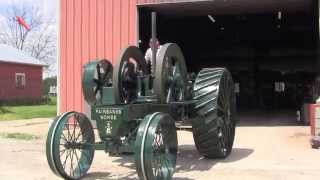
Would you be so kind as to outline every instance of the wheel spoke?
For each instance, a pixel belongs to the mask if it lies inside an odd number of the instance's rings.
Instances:
[[[80,126],[80,130],[79,130],[77,135],[75,139],[73,140],[76,142],[78,142],[79,137],[82,136],[82,129],[81,131],[82,128]],[[86,129],[86,125],[84,131],[84,133]]]
[[[63,168],[65,169],[66,164],[68,157],[69,159],[70,154],[70,150],[66,150],[68,151],[65,159],[63,163]]]
[[[70,171],[70,176],[74,176],[74,172],[73,161],[74,154],[73,149],[69,152],[71,152],[70,165],[71,166]]]
[[[97,72],[98,80],[101,80],[101,73],[100,64],[98,63],[96,67]]]
[[[80,160],[75,149],[73,150],[74,152],[76,157],[77,163],[78,169],[79,167],[80,175],[83,173],[81,171]]]
[[[74,139],[75,137],[75,131],[77,122],[77,118],[75,116],[74,119],[73,130],[72,137],[72,141],[76,140]]]
[[[64,156],[64,154],[67,150],[68,149],[64,149],[59,151],[60,153],[60,158],[63,154]]]
[[[80,136],[81,138],[82,134],[81,130],[79,130],[79,132],[76,138],[75,137],[75,142],[78,142]]]
[[[62,135],[61,137],[64,139],[62,140],[68,141],[63,132],[62,132],[61,136]]]
[[[68,119],[65,125],[67,128],[68,135],[68,139],[69,141],[71,136],[69,124],[69,120]]]

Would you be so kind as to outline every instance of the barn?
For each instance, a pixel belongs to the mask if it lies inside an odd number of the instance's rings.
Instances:
[[[0,44],[0,85],[0,102],[35,102],[39,101],[42,97],[42,71],[45,64],[34,58],[15,48],[6,45]]]
[[[312,103],[319,94],[317,81],[319,62],[319,0],[284,0],[280,1],[264,0],[257,1],[249,0],[230,1],[226,0],[89,0],[59,0],[60,13],[59,62],[59,112],[73,110],[86,112],[87,108],[81,90],[81,74],[83,65],[89,61],[97,59],[107,59],[114,63],[117,59],[120,49],[130,44],[139,46],[142,50],[146,51],[151,32],[151,11],[157,12],[157,25],[158,37],[161,43],[172,42],[178,43],[185,55],[188,71],[197,73],[202,67],[224,66],[230,70],[236,83],[238,108],[245,113],[263,112],[268,118],[271,112],[276,115],[288,114],[292,117],[296,116],[296,112],[305,103]]]

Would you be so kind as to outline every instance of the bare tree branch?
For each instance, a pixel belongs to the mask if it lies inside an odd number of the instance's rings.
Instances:
[[[5,18],[5,29],[0,32],[0,43],[7,44],[12,46],[20,50],[24,51],[28,53],[32,56],[49,65],[50,64],[54,63],[54,57],[56,53],[56,35],[54,25],[55,21],[51,19],[45,19],[40,10],[38,6],[32,6],[25,4],[21,6],[17,6],[16,4],[12,4],[8,9]],[[30,29],[28,31],[18,23],[16,19],[17,15],[24,19],[27,23]]]

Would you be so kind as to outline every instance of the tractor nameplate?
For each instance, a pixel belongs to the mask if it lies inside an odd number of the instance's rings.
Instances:
[[[125,107],[119,107],[101,106],[97,106],[92,108],[92,119],[96,120],[97,126],[98,129],[102,138],[113,136],[116,136],[119,129],[123,123],[124,120],[127,115],[127,108]]]
[[[99,118],[99,121],[103,122],[106,132],[107,135],[111,135],[112,134],[112,130],[114,126],[116,126],[117,122],[119,122],[119,118],[120,120],[123,113],[123,110],[119,108],[99,108],[95,109],[95,110],[97,121]]]

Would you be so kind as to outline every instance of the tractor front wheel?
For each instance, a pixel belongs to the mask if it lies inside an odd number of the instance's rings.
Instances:
[[[92,163],[94,155],[94,132],[91,123],[87,117],[83,114],[75,112],[67,112],[56,118],[50,128],[48,134],[46,144],[46,152],[48,163],[52,171],[57,175],[65,179],[79,179],[85,175],[89,169]]]
[[[153,114],[146,116],[139,126],[139,127],[135,144],[135,156],[136,168],[140,179],[145,180],[158,179],[165,180],[169,180],[172,178],[175,168],[176,164],[177,150],[177,136],[175,124],[173,118],[166,114],[157,112]]]

